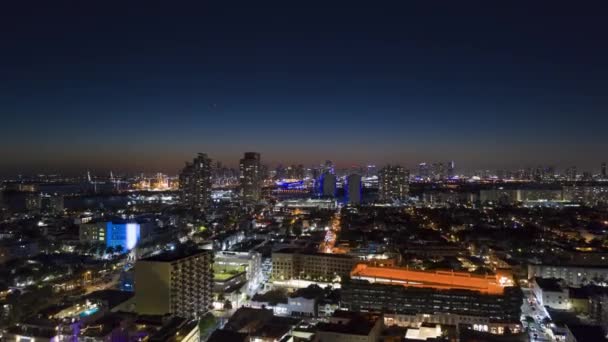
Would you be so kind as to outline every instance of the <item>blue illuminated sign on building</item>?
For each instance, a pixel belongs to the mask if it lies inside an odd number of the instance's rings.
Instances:
[[[117,223],[107,222],[106,227],[106,247],[113,247],[122,246],[126,250],[130,250],[135,247],[140,237],[140,225],[137,223]]]

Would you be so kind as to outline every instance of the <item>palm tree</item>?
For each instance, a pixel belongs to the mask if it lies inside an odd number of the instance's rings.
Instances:
[[[106,253],[111,255],[114,254],[115,250],[116,249],[112,246],[108,246],[106,249]]]
[[[124,251],[124,247],[121,245],[117,245],[115,249],[118,254],[122,254]]]
[[[97,254],[101,257],[106,250],[106,246],[102,243],[98,243],[100,244],[97,244]]]

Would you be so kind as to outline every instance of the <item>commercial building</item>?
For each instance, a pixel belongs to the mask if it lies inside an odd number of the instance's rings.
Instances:
[[[381,201],[390,202],[396,200],[404,200],[407,198],[409,191],[409,172],[400,166],[394,166],[388,165],[381,169],[379,173],[379,198]]]
[[[552,278],[541,278],[535,277],[531,283],[531,288],[538,302],[542,306],[546,306],[558,310],[567,310],[571,309],[570,296],[570,290],[566,287],[562,286],[562,281],[560,279]]]
[[[209,310],[212,304],[213,270],[213,255],[211,251],[205,250],[183,251],[179,250],[165,253],[137,261],[135,265],[135,298],[137,313],[151,315],[158,315],[171,314],[183,317],[200,317]]]
[[[201,211],[207,208],[211,202],[212,178],[212,160],[204,153],[199,153],[197,157],[193,159],[192,163],[187,163],[179,176],[180,202],[186,207],[197,211]]]
[[[588,206],[595,206],[599,204],[608,204],[608,185],[573,185],[569,186],[564,186],[564,200],[574,202],[581,203]]]
[[[476,276],[468,273],[448,272],[432,272],[412,271],[400,268],[385,268],[357,265],[350,278],[342,283],[342,306],[350,310],[370,310],[384,312],[386,325],[419,326],[422,322],[455,325],[468,325],[475,330],[500,334],[506,331],[517,332],[521,330],[520,319],[523,294],[518,287],[504,286],[513,283],[508,275],[486,276]]]
[[[152,223],[146,222],[124,221],[114,221],[94,222],[84,223],[79,226],[79,239],[81,242],[94,243],[101,243],[109,247],[115,248],[120,246],[125,250],[130,250],[134,248],[140,240],[151,235],[153,227]]]
[[[602,266],[561,265],[541,264],[535,265],[531,263],[528,267],[528,279],[532,279],[536,277],[543,278],[555,278],[564,280],[567,286],[580,287],[592,281],[599,282],[608,281],[608,267]]]
[[[302,199],[288,199],[277,203],[274,208],[275,211],[279,211],[283,208],[296,209],[329,209],[333,210],[337,208],[336,200],[332,199],[315,199],[306,198]]]
[[[303,252],[290,248],[272,253],[272,278],[276,280],[303,279],[331,281],[344,277],[347,277],[357,261],[354,257],[343,254],[313,253]]]
[[[126,250],[130,250],[135,247],[140,238],[141,231],[139,223],[119,223],[107,222],[106,239],[106,246],[115,248],[120,246]]]
[[[87,222],[79,225],[79,238],[80,242],[93,243],[101,243],[105,244],[106,238],[107,227],[107,222]]]
[[[556,189],[512,189],[496,188],[494,189],[484,189],[479,191],[479,199],[481,203],[490,202],[504,204],[512,204],[531,201],[564,201],[564,194],[562,188]]]
[[[245,279],[247,283],[247,289],[251,291],[255,290],[262,280],[261,258],[261,254],[254,252],[244,252],[220,251],[215,253],[214,262],[214,275],[217,289],[218,283],[222,283],[231,278],[231,276],[235,276],[241,273],[245,274]],[[223,284],[224,291],[228,285],[230,284]]]
[[[361,193],[362,189],[361,180],[361,176],[357,174],[353,174],[347,177],[346,196],[347,194],[347,203],[350,204],[357,205],[361,203]]]
[[[243,201],[246,203],[257,203],[261,198],[261,193],[262,175],[260,154],[255,152],[246,152],[243,159],[241,159],[239,164],[240,170],[240,183]]]

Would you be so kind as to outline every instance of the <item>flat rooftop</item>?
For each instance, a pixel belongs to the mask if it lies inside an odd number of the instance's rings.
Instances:
[[[187,250],[189,249],[183,250],[177,249],[173,251],[167,251],[160,254],[149,257],[141,260],[141,261],[160,262],[170,262],[175,261],[193,256],[200,254],[208,254],[213,252],[207,250],[200,249],[192,250]]]
[[[371,282],[385,283],[410,287],[430,288],[441,289],[459,289],[475,291],[490,294],[503,294],[504,287],[500,284],[500,276],[482,276],[464,272],[437,271],[433,272],[410,270],[405,268],[389,267],[374,267],[363,264],[359,264],[351,271],[351,278],[356,279],[367,280]]]

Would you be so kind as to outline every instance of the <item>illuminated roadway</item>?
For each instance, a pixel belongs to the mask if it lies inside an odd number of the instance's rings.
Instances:
[[[334,253],[334,249],[336,242],[337,236],[341,228],[341,223],[340,208],[335,213],[331,221],[331,224],[329,229],[326,233],[324,240],[319,247],[319,251],[322,253]]]

